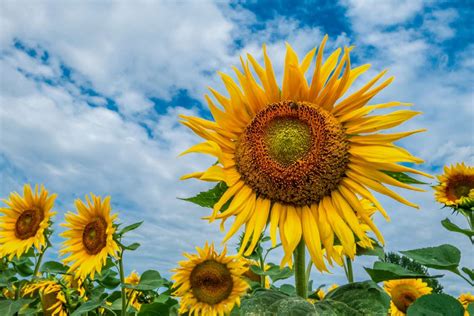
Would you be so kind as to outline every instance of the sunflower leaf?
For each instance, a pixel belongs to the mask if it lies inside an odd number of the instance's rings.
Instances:
[[[124,287],[143,291],[152,290],[165,286],[167,282],[166,279],[163,279],[158,271],[154,270],[148,270],[144,272],[143,273],[140,278],[139,284],[135,285],[128,284],[124,284]]]
[[[32,299],[27,299],[21,298],[17,300],[1,300],[0,303],[0,315],[14,315],[20,311],[24,306],[32,302],[34,300]]]
[[[40,269],[41,272],[50,273],[55,273],[64,274],[68,271],[68,267],[59,262],[53,261],[46,261],[48,262],[43,263]]]
[[[133,243],[127,246],[123,245],[123,248],[128,250],[133,251],[139,248],[140,246],[140,244],[138,243]]]
[[[97,298],[93,298],[83,304],[72,313],[71,316],[77,316],[82,315],[87,312],[91,311],[103,305],[105,305],[105,299]]]
[[[394,263],[382,262],[379,261],[374,263],[373,268],[364,268],[374,282],[378,282],[390,280],[409,278],[432,278],[441,277],[440,275],[434,276],[426,276],[425,274],[412,272]]]
[[[468,275],[471,280],[474,281],[474,269],[470,269],[466,267],[463,267],[461,270]]]
[[[441,223],[443,227],[449,231],[460,233],[465,235],[470,238],[473,236],[474,236],[474,231],[472,230],[460,228],[460,227],[453,223],[447,218],[443,220],[442,219]]]
[[[402,172],[397,172],[381,170],[384,173],[388,175],[398,181],[403,183],[410,184],[428,184],[425,182],[423,182],[416,179]]]
[[[194,197],[186,198],[179,198],[181,199],[198,205],[202,207],[213,208],[214,206],[220,199],[227,189],[227,185],[223,182],[219,182],[215,187],[207,191],[201,192]]]
[[[451,245],[447,244],[445,244],[435,247],[422,248],[418,249],[403,251],[399,252],[415,261],[425,266],[430,268],[443,270],[456,271],[460,261],[461,257],[461,253],[459,249]]]
[[[120,232],[117,234],[121,236],[125,233],[136,229],[142,225],[143,221],[139,221],[141,222],[137,222],[130,225],[126,226],[122,229],[121,228]]]
[[[461,316],[464,315],[464,309],[460,302],[453,297],[446,294],[430,294],[419,297],[414,303],[412,303],[409,307],[407,311],[407,316],[418,316],[427,315],[434,316],[453,315],[457,315]]]

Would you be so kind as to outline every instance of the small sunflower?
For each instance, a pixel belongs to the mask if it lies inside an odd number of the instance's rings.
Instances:
[[[424,282],[420,279],[401,279],[399,280],[393,280],[384,282],[384,286],[385,290],[391,298],[391,302],[390,311],[392,316],[402,316],[406,314],[408,308],[415,300],[424,295],[432,293],[432,289]]]
[[[459,301],[463,306],[465,310],[464,316],[469,316],[469,312],[467,310],[469,304],[474,303],[474,295],[473,295],[469,292],[465,293],[462,293],[458,298]]]
[[[59,253],[62,255],[71,254],[62,260],[66,264],[71,264],[70,268],[68,272],[75,273],[76,276],[84,279],[90,274],[93,279],[96,272],[100,273],[102,268],[105,264],[108,256],[115,256],[119,248],[113,237],[115,231],[114,222],[117,218],[117,214],[111,214],[110,197],[103,199],[91,193],[91,199],[86,195],[87,206],[78,198],[75,203],[78,213],[69,212],[65,215],[66,223],[60,225],[68,228],[68,230],[59,235],[67,239]]]
[[[439,184],[438,186],[434,187],[435,191],[435,197],[437,201],[446,205],[447,206],[474,206],[474,167],[465,165],[464,163],[457,163],[456,165],[446,166],[444,168],[444,174],[438,176]]]
[[[126,294],[130,303],[129,304],[134,307],[137,311],[139,311],[142,304],[139,301],[140,292],[132,289],[128,289],[125,289],[126,293]],[[132,271],[129,276],[128,275],[125,279],[125,283],[133,285],[138,285],[140,281],[140,276],[136,271]]]
[[[319,299],[319,300],[323,300],[327,293],[328,292],[329,292],[337,288],[339,286],[336,284],[332,284],[328,289],[326,293],[322,288],[318,290],[318,292],[316,293]]]
[[[230,312],[236,304],[240,306],[240,297],[244,295],[248,289],[248,285],[242,276],[247,270],[245,263],[236,256],[226,256],[226,248],[220,255],[215,251],[213,243],[209,246],[207,243],[203,248],[196,247],[198,254],[183,254],[189,260],[179,262],[180,266],[172,271],[176,273],[171,277],[175,282],[173,286],[175,289],[173,295],[181,297],[181,304],[180,313],[189,312],[189,315],[217,315],[222,316]]]
[[[244,263],[246,268],[248,268],[248,270],[242,275],[252,281],[260,283],[260,278],[261,276],[253,272],[249,267],[253,266],[261,268],[260,263],[254,260],[243,257],[241,259]],[[265,288],[268,289],[270,288],[270,278],[267,276],[265,276]],[[271,267],[269,265],[265,264],[263,269],[266,271]]]
[[[49,227],[51,218],[56,213],[51,211],[54,205],[56,194],[49,195],[47,190],[42,185],[39,191],[36,185],[33,193],[29,183],[24,186],[24,192],[23,197],[16,192],[11,193],[8,200],[3,200],[8,207],[4,207],[0,208],[0,213],[4,214],[0,218],[0,257],[8,256],[8,260],[12,260],[15,255],[19,258],[23,254],[27,252],[33,245],[39,253],[46,244],[45,230]]]
[[[63,288],[57,281],[53,280],[41,280],[29,285],[24,288],[24,292],[23,296],[31,296],[38,292],[40,296],[43,309],[43,314],[46,316],[67,316],[68,314],[66,298],[64,293]]]
[[[422,190],[394,179],[385,172],[408,172],[431,177],[425,173],[398,163],[423,163],[422,159],[413,156],[406,150],[393,144],[398,140],[423,130],[384,134],[378,132],[401,124],[420,113],[409,110],[400,110],[380,115],[370,115],[374,110],[409,105],[399,102],[366,105],[374,96],[392,82],[393,77],[375,85],[386,74],[385,70],[355,92],[347,93],[352,84],[370,65],[351,68],[350,53],[352,46],[337,50],[323,63],[323,51],[327,39],[326,35],[318,50],[312,79],[308,83],[306,74],[314,59],[316,49],[312,50],[300,61],[292,48],[287,44],[282,87],[278,86],[272,65],[264,46],[263,51],[264,67],[249,55],[247,63],[241,58],[243,72],[234,67],[239,85],[229,75],[221,74],[228,96],[223,95],[210,88],[211,93],[222,107],[218,107],[210,97],[206,97],[213,120],[181,115],[182,123],[206,140],[186,150],[183,154],[195,152],[213,155],[219,162],[202,172],[196,172],[183,176],[182,179],[195,178],[206,181],[224,181],[228,188],[214,207],[209,220],[221,219],[223,224],[229,217],[235,220],[224,238],[225,243],[244,225],[245,229],[241,250],[246,256],[251,254],[268,223],[273,246],[277,243],[278,229],[285,254],[280,265],[292,265],[292,254],[302,239],[305,243],[318,270],[327,270],[322,253],[323,247],[332,256],[335,238],[339,239],[346,255],[354,259],[356,238],[366,242],[368,237],[363,230],[357,216],[374,232],[379,241],[383,244],[383,237],[371,219],[365,215],[359,197],[368,198],[388,220],[388,215],[370,190],[377,191],[411,207],[418,207],[390,189],[384,184],[417,191]],[[220,211],[230,200],[230,204],[224,212]]]
[[[87,297],[85,296],[86,292],[86,290],[84,286],[84,280],[81,278],[73,275],[63,274],[63,279],[68,288],[76,290],[79,294],[79,296],[85,300],[87,300]]]

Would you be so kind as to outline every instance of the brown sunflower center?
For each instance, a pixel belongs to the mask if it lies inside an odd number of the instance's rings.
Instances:
[[[203,302],[212,305],[217,304],[229,297],[233,288],[233,282],[231,274],[226,265],[213,260],[208,260],[196,265],[192,271],[190,277],[190,281],[193,294],[199,302]]]
[[[394,290],[392,294],[392,300],[397,309],[404,313],[406,313],[406,312],[408,308],[418,297],[417,293],[412,289],[404,286],[399,286],[399,288]]]
[[[307,205],[317,202],[336,188],[346,171],[348,160],[348,150],[349,146],[343,129],[338,120],[325,110],[316,105],[306,102],[281,101],[270,105],[256,115],[238,141],[236,151],[236,166],[244,181],[248,185],[255,191],[266,198],[283,203],[297,205]]]
[[[447,196],[452,200],[456,200],[463,197],[468,197],[471,189],[474,189],[474,176],[464,175],[458,175],[451,178],[447,186]]]
[[[107,223],[103,218],[99,217],[94,220],[86,225],[83,231],[82,241],[85,248],[88,254],[94,255],[98,253],[106,246],[107,236],[106,230],[107,228]]]
[[[22,213],[18,218],[15,224],[15,236],[18,238],[23,240],[35,236],[39,228],[41,223],[44,218],[44,215],[42,211],[38,209],[30,209],[22,212]]]
[[[44,293],[41,296],[41,304],[42,302],[44,316],[52,316],[56,308],[53,308],[59,301],[57,297],[59,292],[55,291],[54,292]]]

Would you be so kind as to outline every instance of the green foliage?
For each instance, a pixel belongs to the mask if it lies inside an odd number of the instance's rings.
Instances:
[[[411,278],[430,278],[441,277],[439,276],[427,276],[423,273],[415,272],[409,270],[397,264],[385,262],[375,262],[372,269],[368,268],[364,268],[374,282],[380,282],[389,280]]]
[[[194,197],[186,198],[181,199],[198,205],[202,207],[213,208],[214,206],[219,200],[228,188],[224,182],[219,182],[215,187],[207,191],[201,192]],[[223,207],[224,210],[227,207]]]
[[[455,224],[451,222],[447,217],[446,219],[442,220],[441,223],[443,227],[449,231],[460,233],[468,237],[471,242],[471,239],[474,235],[474,230],[470,229],[465,229],[461,228]]]
[[[384,250],[384,248],[376,241],[372,239],[373,247],[373,249],[360,247],[359,245],[356,245],[356,255],[359,256],[375,256],[382,260],[383,260],[385,255]]]
[[[33,299],[29,299],[22,298],[15,300],[1,300],[0,303],[0,315],[14,315],[19,312],[20,312],[20,310],[27,307],[27,305],[33,301]]]
[[[127,284],[123,285],[127,288],[128,288],[145,291],[143,290],[154,290],[161,287],[166,286],[168,282],[166,279],[162,278],[159,272],[155,270],[147,270],[141,275],[139,284],[135,285]]]
[[[140,221],[127,226],[120,230],[117,234],[120,236],[128,232],[136,229],[142,225],[143,221]]]
[[[434,316],[464,316],[464,308],[458,300],[451,296],[444,294],[428,294],[430,295],[425,295],[417,299],[414,303],[410,305],[407,311],[407,316],[427,316],[425,315]]]
[[[426,182],[422,182],[402,172],[398,172],[386,171],[382,170],[382,172],[388,175],[398,181],[403,183],[410,184],[427,184]]]
[[[427,268],[411,259],[405,256],[401,256],[396,253],[387,253],[385,257],[385,262],[396,264],[412,272],[420,274],[426,276],[421,278],[427,283],[429,287],[431,287],[434,293],[443,293],[443,286],[435,278],[431,278]]]
[[[417,249],[404,251],[399,252],[419,263],[427,267],[436,269],[454,271],[452,270],[456,270],[459,264],[461,256],[461,252],[457,248],[449,244],[445,244],[440,246],[434,247],[430,247]]]
[[[50,261],[43,263],[40,269],[40,272],[48,273],[53,274],[64,274],[67,272],[68,268],[68,267],[59,262],[53,261]]]
[[[269,313],[273,313],[273,315],[290,316],[304,316],[311,315],[316,313],[316,309],[314,305],[308,302],[302,298],[295,296],[289,297],[281,299],[269,306],[268,311]]]
[[[470,303],[467,308],[467,310],[469,314],[470,315],[474,315],[474,303]]]

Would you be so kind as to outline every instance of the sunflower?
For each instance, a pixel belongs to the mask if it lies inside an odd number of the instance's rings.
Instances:
[[[63,279],[68,288],[76,290],[79,294],[79,296],[85,300],[87,300],[86,294],[86,290],[84,286],[84,281],[82,278],[71,275],[65,274],[64,276],[63,274]]]
[[[246,268],[249,269],[242,275],[245,277],[254,282],[256,282],[260,283],[261,279],[260,278],[261,276],[257,274],[250,269],[251,265],[256,267],[261,268],[261,267],[260,263],[252,259],[247,259],[249,258],[242,257],[241,259],[244,263]],[[270,280],[268,276],[265,276],[265,288],[268,289],[270,288]],[[267,271],[271,267],[265,263],[264,267],[264,271]]]
[[[318,296],[319,300],[323,300],[327,293],[326,293],[322,288],[318,290],[316,294]],[[333,284],[328,288],[327,292],[329,292],[337,288],[338,286],[337,284]]]
[[[210,97],[205,95],[214,121],[181,115],[182,123],[206,140],[186,150],[183,154],[194,152],[209,154],[217,158],[218,163],[201,172],[184,175],[181,179],[196,178],[207,181],[224,181],[228,188],[214,207],[209,220],[221,219],[223,224],[230,217],[236,218],[224,238],[224,243],[245,224],[245,234],[241,250],[246,256],[252,252],[268,222],[273,246],[277,243],[277,229],[285,252],[281,265],[292,264],[292,252],[303,239],[318,270],[327,270],[322,255],[322,247],[332,253],[335,236],[340,240],[346,254],[353,259],[355,252],[355,237],[364,240],[368,238],[361,228],[357,215],[368,225],[383,244],[383,237],[370,218],[364,215],[358,196],[369,199],[388,220],[388,215],[369,189],[379,192],[409,206],[417,207],[383,184],[419,191],[423,190],[398,181],[383,171],[408,172],[429,176],[429,175],[398,163],[422,163],[423,161],[392,142],[423,130],[386,134],[374,133],[398,125],[420,113],[409,110],[400,110],[384,115],[369,115],[373,110],[410,105],[399,102],[391,102],[366,106],[368,102],[380,91],[391,83],[392,77],[375,86],[386,72],[382,72],[359,89],[343,98],[355,79],[371,66],[365,65],[351,69],[350,54],[352,47],[345,48],[340,62],[341,49],[337,50],[323,63],[323,50],[327,39],[327,35],[319,46],[312,81],[308,83],[305,75],[311,65],[316,49],[311,50],[300,62],[292,47],[287,44],[282,87],[278,87],[272,66],[264,45],[263,50],[264,64],[263,68],[250,54],[246,63],[241,59],[243,72],[234,67],[240,86],[228,75],[220,74],[229,95],[225,96],[210,88],[211,92],[223,108],[218,107]],[[229,207],[223,212],[223,206],[230,201]],[[254,76],[250,66],[258,76],[260,84]]]
[[[226,247],[220,255],[215,251],[213,243],[209,246],[207,242],[203,248],[196,247],[198,254],[183,254],[189,260],[179,262],[180,266],[172,271],[176,273],[171,277],[175,282],[173,285],[174,291],[173,295],[181,297],[181,302],[180,313],[184,313],[188,311],[190,315],[217,315],[221,316],[230,312],[236,304],[240,306],[240,297],[244,295],[248,289],[248,285],[242,276],[247,270],[245,263],[236,256],[226,256]]]
[[[71,254],[62,260],[66,264],[71,264],[68,272],[75,273],[76,276],[84,279],[90,274],[93,279],[95,272],[100,273],[102,268],[105,264],[108,256],[115,256],[119,248],[113,237],[115,231],[114,222],[117,218],[117,214],[111,214],[110,197],[103,199],[91,193],[91,199],[86,195],[87,206],[78,198],[75,203],[78,213],[76,214],[69,212],[65,215],[66,223],[60,225],[69,229],[59,235],[67,239],[63,244],[63,248],[59,251],[60,255]]]
[[[130,303],[129,304],[134,307],[137,311],[139,311],[142,304],[139,301],[140,292],[137,291],[132,289],[125,289],[126,293],[127,296]],[[133,285],[138,285],[140,281],[140,277],[138,273],[136,271],[132,271],[125,279],[125,283]]]
[[[408,308],[415,300],[424,295],[432,293],[432,289],[424,282],[420,279],[401,279],[399,280],[393,280],[384,282],[384,286],[385,290],[391,298],[391,302],[390,311],[392,316],[402,316],[406,314]]]
[[[444,174],[438,176],[439,184],[438,186],[434,187],[435,191],[435,197],[437,201],[446,205],[447,206],[474,206],[474,167],[467,166],[463,163],[457,163],[456,165],[446,166],[444,168]]]
[[[41,280],[36,282],[25,287],[23,296],[33,296],[37,291],[40,295],[43,311],[44,316],[53,316],[57,315],[60,316],[64,316],[68,315],[66,297],[63,290],[62,286],[55,280]]]
[[[462,293],[458,298],[459,301],[463,306],[465,310],[464,316],[469,316],[469,312],[467,310],[469,304],[474,303],[474,295],[473,295],[469,292],[467,293]]]
[[[34,245],[37,251],[41,252],[42,248],[46,247],[47,241],[45,235],[45,230],[49,227],[51,218],[56,213],[51,211],[54,205],[56,194],[49,195],[47,190],[42,185],[39,191],[37,184],[33,192],[29,184],[25,184],[23,197],[16,192],[11,193],[8,200],[3,200],[8,207],[0,208],[0,213],[4,214],[0,218],[0,257],[8,256],[9,261],[16,255],[18,259],[23,254],[25,253]]]

